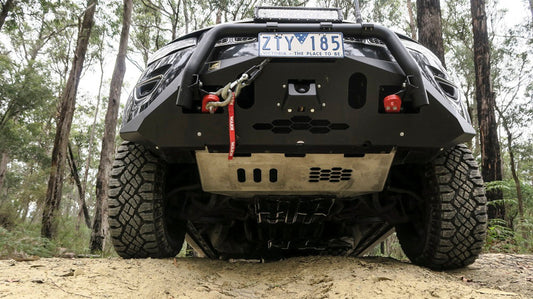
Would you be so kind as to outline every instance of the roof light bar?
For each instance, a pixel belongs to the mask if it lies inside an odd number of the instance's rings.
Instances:
[[[340,9],[338,8],[320,8],[298,7],[257,7],[255,10],[255,14],[254,21],[277,22],[342,22],[344,18]]]

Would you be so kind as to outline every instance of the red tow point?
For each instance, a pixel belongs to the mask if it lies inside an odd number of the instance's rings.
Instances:
[[[216,111],[216,107],[213,111],[208,110],[206,106],[209,102],[219,102],[220,100],[218,96],[214,94],[208,94],[204,96],[202,102],[202,107],[201,111],[204,113],[213,113]]]
[[[400,97],[397,95],[393,94],[393,95],[386,96],[384,99],[384,104],[385,112],[390,113],[399,113],[400,111],[402,102]]]

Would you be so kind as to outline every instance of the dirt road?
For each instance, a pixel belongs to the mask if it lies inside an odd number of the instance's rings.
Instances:
[[[0,261],[0,297],[104,298],[231,298],[235,297],[254,298],[264,297],[293,298],[533,298],[533,255],[484,255],[474,264],[466,269],[444,272],[436,272],[392,259],[380,258],[303,257],[262,264],[239,262],[213,261],[204,259],[182,258],[174,260],[125,260],[117,258],[107,259],[44,259],[20,262],[9,260]]]

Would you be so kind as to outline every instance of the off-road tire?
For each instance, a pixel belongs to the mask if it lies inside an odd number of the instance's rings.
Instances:
[[[123,142],[118,149],[112,168],[109,192],[109,222],[112,241],[116,251],[122,258],[143,258],[148,257],[157,258],[174,257],[180,250],[183,244],[185,233],[185,221],[176,221],[167,216],[165,196],[165,183],[166,165],[143,146],[130,142]]]
[[[487,227],[487,213],[485,192],[482,179],[477,164],[468,148],[464,145],[458,145],[453,148],[445,151],[430,163],[424,167],[422,179],[422,197],[424,201],[417,210],[410,223],[397,225],[397,235],[404,253],[415,264],[428,267],[437,270],[443,270],[463,267],[473,263],[481,251],[485,240]]]

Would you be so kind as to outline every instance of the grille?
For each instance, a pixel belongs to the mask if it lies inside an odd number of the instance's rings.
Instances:
[[[322,181],[326,182],[337,183],[341,181],[345,181],[350,180],[353,170],[351,169],[344,169],[341,167],[334,167],[330,169],[323,168],[317,167],[311,167],[309,174],[309,183],[316,183]]]
[[[293,131],[307,131],[313,134],[324,134],[328,133],[333,130],[345,130],[349,128],[349,125],[344,123],[333,123],[328,120],[320,119],[316,119],[314,120],[307,116],[295,116],[290,119],[281,119],[275,120],[270,123],[257,123],[253,125],[254,130],[266,131],[270,131],[276,134],[287,134]]]

